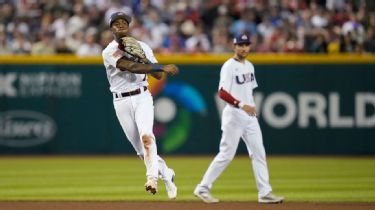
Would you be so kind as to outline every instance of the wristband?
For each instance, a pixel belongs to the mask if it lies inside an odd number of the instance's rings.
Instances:
[[[152,66],[151,71],[156,72],[163,72],[163,68],[164,66],[160,64],[153,64],[152,63],[151,68]]]
[[[242,109],[243,108],[245,104],[241,102],[239,102],[238,105],[238,107]]]

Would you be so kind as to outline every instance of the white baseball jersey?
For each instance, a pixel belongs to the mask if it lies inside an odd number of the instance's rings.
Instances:
[[[258,85],[255,78],[255,73],[253,64],[247,60],[243,63],[239,62],[233,58],[231,58],[224,63],[221,69],[219,86],[219,90],[222,88],[230,94],[235,98],[241,102],[255,107],[255,102],[253,98],[253,89],[257,87]]]
[[[118,48],[118,43],[114,40],[103,50],[102,54],[105,68],[106,68],[107,77],[110,85],[110,91],[116,93],[124,92],[128,92],[144,86],[148,86],[147,78],[147,74],[135,74],[128,71],[121,71],[120,69],[116,68],[116,64],[118,60],[124,56],[124,52]],[[150,47],[144,42],[138,41],[144,51],[147,58],[149,60],[153,63],[158,63]]]
[[[140,92],[139,94],[124,97],[114,98],[113,102],[117,117],[130,143],[131,143],[138,155],[143,157],[146,167],[146,174],[148,178],[157,180],[160,174],[162,178],[167,176],[168,171],[168,167],[163,159],[157,155],[157,150],[155,141],[153,141],[146,151],[141,139],[143,135],[152,136],[154,139],[153,128],[154,112],[153,99],[151,94],[148,90],[144,90],[143,86],[148,86],[147,78],[147,74],[135,74],[128,71],[122,71],[116,67],[117,61],[124,56],[124,52],[118,48],[118,43],[114,40],[104,49],[102,54],[107,76],[110,86],[110,91],[114,93],[120,93],[133,91],[139,88]],[[154,63],[158,63],[150,47],[146,44],[138,40],[147,58]]]
[[[215,181],[230,163],[235,155],[240,139],[242,139],[246,145],[249,155],[252,159],[252,163],[259,199],[272,191],[271,185],[269,183],[269,175],[266,160],[265,150],[263,144],[262,134],[260,128],[257,118],[249,115],[243,110],[227,104],[222,113],[222,136],[220,144],[220,150],[210,165],[197,188],[199,190],[210,189]],[[221,69],[219,86],[219,90],[222,88],[236,99],[245,104],[255,106],[253,95],[253,89],[258,86],[255,78],[254,67],[247,59],[244,63],[239,62],[232,57],[224,63]]]

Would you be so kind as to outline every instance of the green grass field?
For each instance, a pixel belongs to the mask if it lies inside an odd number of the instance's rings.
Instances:
[[[18,157],[10,157],[2,156],[0,160],[0,200],[136,200],[156,200],[160,201],[167,200],[163,182],[159,180],[159,193],[153,196],[145,192],[143,186],[145,182],[145,168],[142,161],[136,157],[113,156],[83,157],[70,156],[64,157],[47,156],[37,157],[30,156]],[[375,157],[299,157],[271,157],[268,160],[271,182],[276,194],[284,195],[288,201],[327,202],[375,202]],[[256,201],[257,195],[250,160],[245,156],[237,157],[215,183],[212,193],[223,201]],[[176,172],[176,183],[179,189],[178,196],[178,201],[197,200],[192,193],[195,186],[200,180],[213,157],[192,157],[187,156],[183,157],[164,157],[167,162]]]

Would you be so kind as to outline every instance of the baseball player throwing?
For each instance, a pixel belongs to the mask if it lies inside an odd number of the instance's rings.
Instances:
[[[110,90],[113,94],[113,102],[117,117],[128,139],[137,153],[144,161],[146,168],[147,181],[145,185],[146,190],[153,194],[157,193],[157,181],[159,176],[165,183],[167,194],[170,199],[175,199],[177,195],[177,188],[174,182],[175,172],[167,166],[165,161],[157,154],[157,149],[153,130],[154,112],[153,99],[151,94],[147,88],[148,84],[147,79],[148,74],[158,79],[162,77],[163,72],[172,75],[178,73],[178,67],[172,64],[166,65],[159,65],[150,47],[146,44],[136,40],[128,35],[129,25],[131,21],[131,17],[121,12],[117,12],[111,15],[109,25],[115,39],[103,50],[102,54],[107,75],[110,86]]]
[[[234,56],[225,62],[221,69],[219,88],[219,97],[228,103],[222,112],[222,136],[220,146],[220,150],[208,168],[201,181],[194,190],[194,195],[198,197],[207,203],[215,203],[220,201],[211,195],[210,190],[214,181],[218,178],[234,157],[241,137],[244,140],[250,157],[252,160],[252,164],[258,192],[258,201],[261,203],[281,203],[285,198],[273,194],[269,181],[269,175],[266,162],[266,157],[260,127],[258,123],[254,99],[253,98],[253,89],[258,86],[255,78],[254,67],[246,58],[249,53],[251,43],[249,38],[245,33],[233,39]]]

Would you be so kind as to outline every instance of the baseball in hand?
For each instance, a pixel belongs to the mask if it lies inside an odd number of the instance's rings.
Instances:
[[[163,68],[163,71],[167,73],[168,74],[174,75],[179,73],[179,70],[177,66],[173,64],[167,64],[169,65],[165,65]]]

